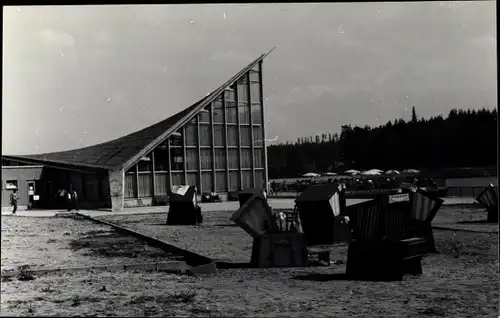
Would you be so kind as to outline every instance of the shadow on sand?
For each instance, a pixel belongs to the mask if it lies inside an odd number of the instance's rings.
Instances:
[[[330,281],[365,281],[382,282],[401,281],[401,277],[392,277],[384,275],[380,276],[353,277],[349,277],[346,273],[342,273],[322,274],[315,273],[313,274],[299,275],[291,278],[293,279],[307,281],[325,282]]]
[[[228,223],[224,224],[215,224],[212,226],[223,227],[240,227],[238,226],[240,225],[231,223]]]
[[[458,221],[457,224],[491,224],[494,222],[489,222],[485,219],[480,219],[482,220],[470,220]]]
[[[216,265],[218,269],[228,269],[247,268],[255,268],[255,266],[250,263],[246,262],[235,263],[229,262],[216,262]]]

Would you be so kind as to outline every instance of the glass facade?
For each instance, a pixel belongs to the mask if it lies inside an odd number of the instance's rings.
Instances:
[[[188,184],[196,186],[199,193],[214,191],[219,192],[236,191],[252,187],[265,187],[265,178],[264,131],[262,113],[262,94],[260,64],[258,64],[229,87],[184,126],[128,170],[125,174],[125,198],[149,197],[167,194],[171,186]]]

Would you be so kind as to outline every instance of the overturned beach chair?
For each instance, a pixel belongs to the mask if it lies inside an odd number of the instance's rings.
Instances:
[[[290,226],[277,225],[276,218],[264,197],[258,193],[254,193],[250,198],[246,199],[238,211],[236,211],[229,219],[237,224],[250,235],[253,237],[253,242],[251,258],[251,264],[256,267],[262,268],[271,267],[303,267],[308,265],[306,243],[304,235],[300,233]],[[290,214],[291,222],[295,216]],[[280,221],[285,221],[287,216],[282,214],[286,216]]]
[[[264,199],[267,199],[264,189],[260,188],[249,188],[242,190],[237,193],[239,204],[240,202],[240,207],[254,195],[256,195]]]
[[[408,193],[395,195],[380,195],[372,200],[353,205],[347,207],[352,233],[352,240],[349,245],[346,269],[346,274],[353,279],[376,280],[402,280],[403,276],[407,274],[417,275],[422,274],[421,258],[428,252],[429,239],[422,237],[409,237],[405,229],[405,221],[408,217],[410,206],[410,197]]]
[[[491,184],[483,190],[475,199],[478,202],[486,209],[488,213],[487,218],[487,222],[494,223],[498,223],[499,212],[498,207],[498,195],[496,187],[493,186],[493,184]]]

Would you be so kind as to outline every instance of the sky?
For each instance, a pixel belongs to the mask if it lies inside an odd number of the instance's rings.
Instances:
[[[326,3],[187,5],[3,7],[2,154],[18,155],[60,151],[88,146],[120,137],[160,121],[200,100],[261,54],[277,47],[264,61],[263,76],[267,138],[283,142],[327,132],[340,132],[342,125],[376,126],[398,118],[410,119],[412,106],[416,108],[417,116],[447,115],[451,108],[495,108],[497,99],[496,6],[495,1],[467,2]]]

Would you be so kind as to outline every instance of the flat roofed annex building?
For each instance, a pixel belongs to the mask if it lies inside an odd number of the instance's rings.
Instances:
[[[124,207],[153,205],[159,198],[166,197],[170,188],[176,185],[196,185],[199,193],[210,192],[226,193],[253,187],[265,188],[268,182],[265,134],[265,120],[263,103],[262,70],[263,60],[272,50],[256,59],[211,93],[193,105],[158,123],[123,137],[93,146],[67,151],[33,155],[14,156],[2,155],[2,208],[9,205],[9,196],[13,189],[18,188],[19,206],[35,204],[39,208],[52,208],[60,189],[68,189],[70,185],[80,194],[80,207],[111,207],[112,211],[122,211]],[[28,191],[29,186],[34,189]],[[33,201],[34,194],[37,200]]]

